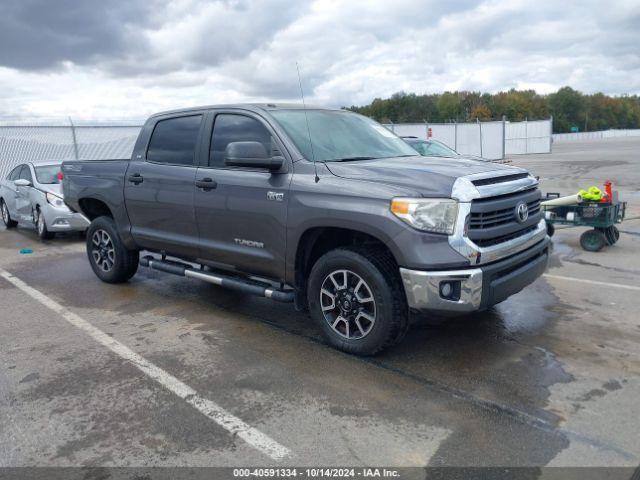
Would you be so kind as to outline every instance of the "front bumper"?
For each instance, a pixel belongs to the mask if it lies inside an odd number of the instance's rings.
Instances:
[[[58,208],[48,203],[46,206],[41,207],[41,212],[44,217],[46,223],[47,229],[51,232],[78,231],[83,231],[87,229],[90,223],[88,219],[83,214],[71,212],[67,207]]]
[[[413,310],[425,312],[468,312],[486,309],[504,300],[530,284],[544,272],[548,263],[550,241],[546,236],[543,240],[531,247],[506,259],[476,268],[442,271],[423,271],[400,268],[409,307]],[[445,282],[452,285],[452,294],[448,298],[443,296],[442,287]]]

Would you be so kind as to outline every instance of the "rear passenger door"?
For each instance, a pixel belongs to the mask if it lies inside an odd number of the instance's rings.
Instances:
[[[141,247],[179,256],[195,258],[198,253],[199,243],[194,211],[194,185],[196,170],[196,161],[204,115],[204,113],[190,113],[177,116],[160,117],[153,129],[144,155],[137,155],[131,160],[125,176],[125,199],[127,212],[130,219],[132,236]]]
[[[211,113],[206,131],[210,141],[205,143],[208,147],[208,159],[204,158],[196,176],[197,182],[206,182],[208,178],[215,184],[214,188],[196,188],[195,199],[195,212],[201,240],[200,249],[202,258],[224,267],[229,267],[255,275],[278,279],[284,276],[286,242],[286,222],[289,186],[292,168],[283,146],[270,126],[259,116],[253,112],[228,110]],[[255,141],[262,143],[271,156],[285,155],[285,164],[281,171],[272,173],[266,169],[231,167],[224,164],[224,151],[230,142]]]
[[[15,186],[14,181],[19,178],[21,170],[23,165],[19,165],[12,170],[6,178],[3,183],[2,196],[8,208],[10,215],[16,219],[18,218],[16,208],[16,197],[18,193],[17,187]]]

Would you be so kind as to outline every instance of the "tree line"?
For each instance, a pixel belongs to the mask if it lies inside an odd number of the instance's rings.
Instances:
[[[399,123],[426,122],[438,123],[500,120],[504,117],[510,121],[545,119],[553,116],[553,133],[561,133],[573,131],[592,131],[612,129],[629,129],[640,128],[640,95],[609,96],[602,93],[584,94],[568,86],[560,88],[557,92],[548,94],[539,94],[532,90],[510,90],[494,94],[466,91],[445,92],[440,94],[417,95],[412,93],[399,92],[386,99],[375,98],[370,105],[349,107],[349,109],[370,117],[382,123]]]

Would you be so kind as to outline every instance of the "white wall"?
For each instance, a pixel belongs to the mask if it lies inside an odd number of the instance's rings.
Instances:
[[[575,141],[593,139],[595,139],[635,136],[640,136],[640,129],[625,129],[613,130],[573,133],[553,134],[553,140],[559,142]]]
[[[551,144],[552,120],[546,120],[523,122],[511,122],[493,121],[489,122],[437,124],[431,123],[409,124],[389,124],[385,126],[400,136],[413,136],[423,139],[427,139],[427,131],[431,128],[432,138],[442,142],[462,154],[474,155],[493,160],[503,159],[506,154],[547,153],[551,152]]]
[[[505,122],[505,154],[550,153],[551,149],[552,121],[548,120],[541,120],[539,121],[509,122]]]

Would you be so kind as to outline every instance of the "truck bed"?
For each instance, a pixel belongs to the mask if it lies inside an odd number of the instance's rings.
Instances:
[[[74,211],[83,211],[78,202],[80,198],[91,198],[102,201],[111,208],[122,206],[124,202],[124,182],[129,160],[116,159],[108,160],[89,160],[67,161],[63,162],[62,167],[64,178],[62,182],[64,199],[65,203]]]

